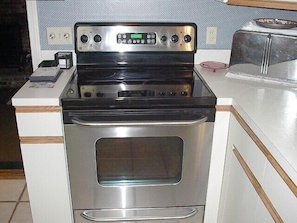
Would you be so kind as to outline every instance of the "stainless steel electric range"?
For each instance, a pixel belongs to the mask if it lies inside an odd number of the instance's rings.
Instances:
[[[69,168],[69,176],[75,222],[79,223],[96,221],[101,222],[111,221],[124,222],[145,222],[156,223],[161,221],[165,223],[198,223],[203,221],[215,112],[216,98],[194,67],[194,56],[197,45],[197,26],[192,23],[84,23],[75,24],[75,49],[77,57],[77,71],[66,90],[62,101],[67,156]]]

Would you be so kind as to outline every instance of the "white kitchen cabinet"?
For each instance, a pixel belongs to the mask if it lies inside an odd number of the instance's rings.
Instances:
[[[17,110],[16,116],[18,128],[18,132],[20,136],[62,136],[63,134],[63,129],[61,123],[62,117],[61,112],[41,112],[23,113],[19,113]]]
[[[264,204],[262,199],[269,202],[269,201],[261,189],[261,184],[263,183],[265,170],[268,161],[262,152],[242,127],[238,122],[232,114],[230,120],[227,148],[222,187],[222,190],[220,203],[219,222],[232,223],[268,222],[274,222],[273,218]],[[249,168],[249,172],[247,174],[247,168]],[[243,162],[245,166],[243,168],[242,164]],[[260,192],[263,199],[259,195]]]
[[[48,223],[63,222],[68,223],[73,222],[68,174],[66,155],[64,143],[64,138],[62,118],[61,108],[58,106],[16,106],[16,116],[23,162],[31,208],[32,212],[32,216],[34,223]]]
[[[260,209],[259,210],[258,204],[264,206],[246,174],[235,156],[231,150],[230,159],[230,170],[227,183],[222,185],[227,187],[225,196],[224,208],[221,209],[222,213],[222,222],[227,223],[239,222],[243,223],[258,222],[273,222],[273,220],[270,216],[269,213],[265,207]]]
[[[72,208],[70,199],[67,164],[65,158],[65,149],[63,144],[58,143],[56,144],[21,144],[22,155],[25,168],[25,173],[32,214],[32,216],[34,223],[69,223],[73,222],[72,213]]]
[[[231,115],[229,128],[229,132],[224,173],[219,217],[222,222],[266,222],[261,219],[257,219],[256,212],[258,217],[267,215],[257,213],[257,206],[261,201],[252,184],[245,173],[233,151],[237,149],[260,183],[262,180],[266,162],[265,157],[257,147],[256,145],[236,120],[233,115]],[[265,208],[261,210],[268,212]]]
[[[264,176],[262,186],[263,189],[275,207],[282,219],[285,223],[296,223],[297,215],[297,198],[282,179],[273,166],[269,163],[267,163],[264,173]]]

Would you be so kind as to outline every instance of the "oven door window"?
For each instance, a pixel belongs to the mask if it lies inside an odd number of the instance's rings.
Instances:
[[[134,185],[147,185],[170,184],[176,184],[181,180],[183,153],[183,140],[178,137],[133,137],[129,138],[101,138],[96,143],[97,178],[100,185],[105,186]]]

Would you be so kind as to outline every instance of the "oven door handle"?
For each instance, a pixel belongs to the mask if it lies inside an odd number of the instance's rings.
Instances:
[[[206,116],[201,116],[201,118],[193,120],[178,120],[158,121],[154,120],[150,121],[112,121],[108,122],[100,121],[95,121],[83,120],[80,118],[75,117],[71,119],[72,123],[75,124],[82,126],[95,126],[99,127],[112,126],[181,126],[198,125],[203,123],[206,122],[207,118]]]
[[[170,208],[150,208],[128,209],[111,209],[89,210],[83,211],[81,214],[82,217],[88,220],[98,222],[116,222],[137,221],[160,220],[185,219],[192,217],[199,211],[193,207],[172,207]]]

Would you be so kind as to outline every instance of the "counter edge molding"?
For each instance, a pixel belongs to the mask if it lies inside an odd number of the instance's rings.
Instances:
[[[23,137],[19,137],[20,143],[21,144],[64,144],[64,137],[62,136],[21,136]]]
[[[56,112],[61,112],[62,110],[60,106],[15,106],[15,112],[18,113],[39,113]]]

